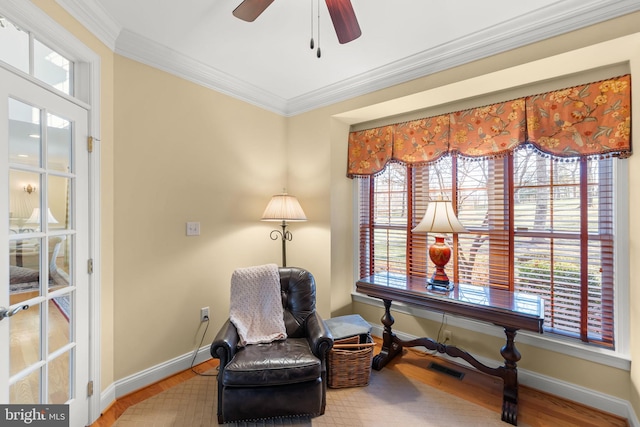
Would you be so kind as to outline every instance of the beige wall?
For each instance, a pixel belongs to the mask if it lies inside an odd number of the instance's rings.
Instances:
[[[279,244],[270,240],[268,234],[274,224],[258,222],[271,195],[280,192],[286,184],[285,118],[117,55],[115,63],[115,226],[115,348],[115,378],[121,378],[194,350],[201,306],[211,306],[211,324],[205,341],[209,343],[228,315],[229,281],[234,268],[268,262],[280,262]],[[202,235],[188,238],[185,234],[185,221],[200,221]],[[290,261],[296,262],[297,238],[290,246]]]
[[[511,81],[535,80],[581,66],[565,52],[638,31],[638,14],[501,55],[290,118],[276,115],[112,53],[50,0],[33,1],[102,57],[102,82],[102,182],[101,194],[102,246],[102,379],[104,388],[125,377],[192,351],[197,342],[199,307],[210,305],[212,323],[204,342],[209,342],[228,313],[228,282],[234,268],[266,262],[280,263],[280,245],[267,237],[274,224],[257,221],[270,197],[284,186],[299,199],[310,221],[290,226],[295,238],[288,245],[288,264],[309,268],[317,278],[320,312],[327,317],[356,311],[373,323],[379,323],[380,309],[363,304],[351,304],[354,275],[353,220],[353,182],[345,177],[347,133],[351,124],[447,102],[447,97],[463,98],[478,88],[486,91],[499,90],[491,73],[562,53],[537,67],[525,68]],[[522,368],[629,400],[640,414],[640,369],[632,364],[632,373],[522,345]],[[639,318],[640,298],[634,286],[640,274],[640,266],[630,264],[631,288],[631,358],[640,358],[640,344],[634,336]],[[499,340],[488,336],[486,345],[478,345],[477,334],[457,329],[454,336],[470,350],[491,358]],[[640,51],[637,37],[629,43],[614,42],[609,48],[618,56],[635,57],[631,67],[634,81],[640,79],[637,57]],[[399,330],[414,335],[432,335],[433,323],[398,315],[396,325]],[[640,225],[630,223],[630,260],[639,258]],[[630,157],[631,188],[640,184],[640,156]],[[202,236],[185,237],[185,221],[201,221]],[[640,210],[640,195],[630,190],[630,211]],[[633,112],[636,123],[640,109],[636,96]],[[472,78],[473,86],[457,83]],[[510,85],[510,79],[499,79],[502,85]],[[442,90],[453,84],[453,93]]]

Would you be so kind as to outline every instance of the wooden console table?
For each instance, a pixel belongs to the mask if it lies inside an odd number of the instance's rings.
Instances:
[[[383,300],[385,312],[381,320],[384,326],[382,350],[373,358],[372,367],[377,370],[381,369],[395,356],[402,353],[402,347],[422,346],[454,357],[460,357],[480,371],[490,375],[502,378],[504,383],[503,392],[502,420],[517,426],[518,398],[517,363],[522,358],[514,343],[516,331],[520,329],[542,333],[544,317],[544,301],[537,296],[488,287],[457,283],[453,291],[447,292],[426,290],[426,279],[410,277],[388,273],[381,273],[361,279],[355,284],[358,292]],[[504,359],[504,365],[493,369],[483,364],[470,354],[452,345],[446,345],[429,338],[420,338],[408,341],[401,340],[391,331],[394,320],[389,311],[393,300],[434,311],[491,323],[504,328],[507,343],[501,348],[500,353]]]

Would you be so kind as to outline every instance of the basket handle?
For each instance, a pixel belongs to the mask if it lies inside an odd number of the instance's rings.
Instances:
[[[360,344],[334,344],[333,348],[339,348],[337,349],[348,348],[356,348],[367,347],[371,347],[375,346],[375,343],[362,343]]]

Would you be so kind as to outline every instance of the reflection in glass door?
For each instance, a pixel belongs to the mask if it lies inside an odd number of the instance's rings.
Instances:
[[[6,243],[0,254],[0,271],[7,280],[0,283],[0,304],[16,314],[0,322],[0,388],[0,401],[15,404],[70,404],[71,425],[85,425],[87,420],[88,344],[88,273],[85,268],[88,257],[87,195],[88,157],[85,144],[87,133],[87,111],[25,79],[0,68],[0,122],[0,150],[5,153],[0,170],[8,170],[8,180],[0,180],[0,195],[9,202],[5,212],[0,213],[0,224],[9,224],[0,233]],[[22,306],[29,306],[27,310],[18,310]]]

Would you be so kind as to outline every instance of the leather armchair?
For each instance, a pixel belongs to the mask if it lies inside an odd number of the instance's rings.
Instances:
[[[316,416],[324,414],[326,399],[326,363],[328,351],[333,347],[333,337],[315,308],[316,287],[313,275],[305,270],[293,267],[280,267],[279,272],[284,316],[287,338],[265,344],[253,344],[238,348],[239,337],[235,327],[228,319],[220,330],[211,346],[211,355],[220,360],[218,380],[218,401],[217,414],[219,423],[294,416]]]

